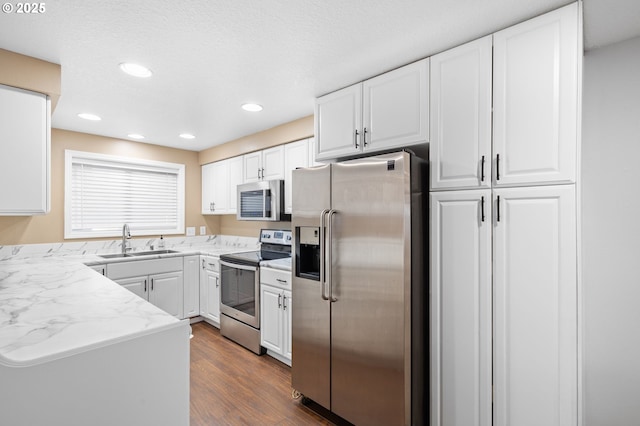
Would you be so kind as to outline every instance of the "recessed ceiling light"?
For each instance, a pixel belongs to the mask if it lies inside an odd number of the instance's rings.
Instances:
[[[95,121],[100,121],[101,119],[102,118],[94,114],[88,113],[81,113],[77,115],[79,116],[78,117],[88,120]]]
[[[261,105],[253,103],[246,103],[241,106],[245,111],[256,112],[260,111],[264,108]]]
[[[132,63],[121,63],[119,66],[122,71],[128,74],[136,77],[145,78],[150,77],[152,74],[151,70],[141,65]]]
[[[194,135],[187,133],[183,133],[178,136],[184,139],[194,139],[195,137]]]
[[[139,134],[128,134],[128,137],[134,139],[144,139],[144,136]]]

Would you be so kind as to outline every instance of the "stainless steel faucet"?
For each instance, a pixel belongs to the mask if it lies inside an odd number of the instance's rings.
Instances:
[[[123,226],[122,233],[122,254],[126,254],[127,251],[131,250],[131,248],[129,245],[129,241],[131,237],[130,230],[128,224],[125,223]]]

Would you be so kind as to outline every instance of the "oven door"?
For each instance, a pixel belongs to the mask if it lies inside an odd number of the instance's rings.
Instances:
[[[260,321],[259,278],[259,267],[237,264],[220,260],[221,289],[221,313],[238,320],[257,329],[260,329]]]

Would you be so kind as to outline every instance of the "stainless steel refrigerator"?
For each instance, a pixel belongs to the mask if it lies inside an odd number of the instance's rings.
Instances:
[[[427,312],[427,211],[426,202],[428,193],[426,163],[408,152],[398,152],[293,171],[293,204],[292,227],[294,234],[293,260],[292,357],[292,387],[314,402],[356,425],[422,425],[427,420],[428,394],[426,390],[428,317]]]

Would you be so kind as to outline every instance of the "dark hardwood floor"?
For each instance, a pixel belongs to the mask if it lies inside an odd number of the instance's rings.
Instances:
[[[292,398],[291,379],[290,368],[267,355],[259,356],[221,336],[217,328],[203,322],[192,324],[194,338],[191,339],[191,374],[190,397],[191,403],[190,426],[233,425],[277,425],[281,426],[318,425],[330,425],[334,424],[320,416],[302,404],[299,399]]]

